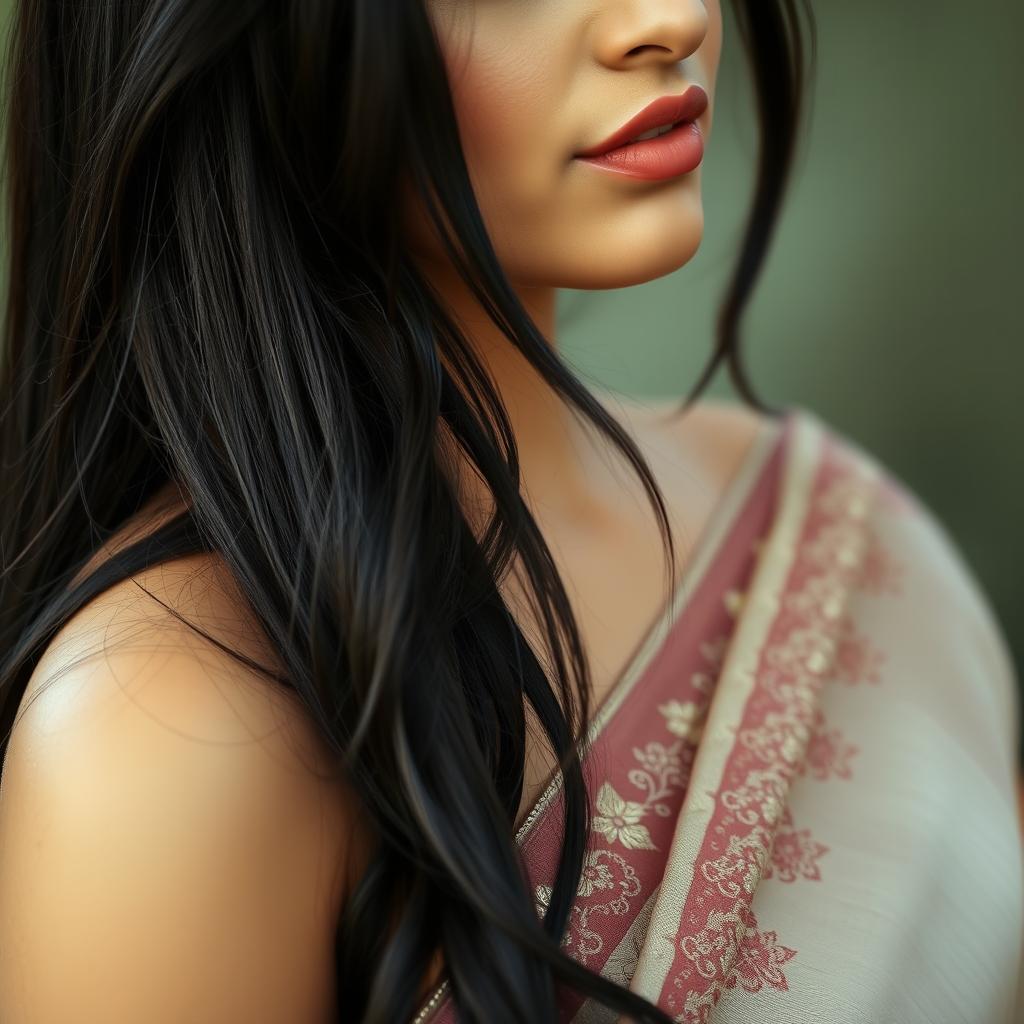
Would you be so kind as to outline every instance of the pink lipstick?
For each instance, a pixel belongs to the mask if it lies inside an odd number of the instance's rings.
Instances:
[[[680,95],[663,97],[651,103],[602,142],[575,155],[577,159],[605,170],[645,180],[661,180],[688,173],[698,166],[703,156],[703,138],[696,120],[708,106],[708,96],[701,87],[694,85]]]

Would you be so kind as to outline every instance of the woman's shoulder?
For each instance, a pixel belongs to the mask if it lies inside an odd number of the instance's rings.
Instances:
[[[25,718],[38,743],[54,724],[65,735],[88,728],[95,715],[137,727],[195,736],[198,743],[219,743],[238,751],[259,746],[291,771],[315,775],[333,760],[294,690],[281,681],[286,675],[278,652],[268,638],[224,558],[216,552],[202,552],[159,563],[114,584],[83,605],[57,631],[39,658],[21,700],[11,740]],[[149,534],[167,519],[167,505],[157,504],[119,530],[93,555],[82,576],[132,541]]]
[[[867,540],[861,589],[867,595],[888,595],[895,604],[888,618],[889,628],[901,628],[906,637],[927,638],[928,654],[959,668],[960,683],[956,685],[958,698],[990,702],[1010,752],[1019,747],[1020,683],[1011,648],[994,603],[964,546],[939,507],[884,455],[815,412],[797,408],[792,413],[805,431],[821,439],[840,464],[867,480],[870,512],[866,521]]]
[[[794,407],[789,411],[799,429],[819,440],[819,446],[812,449],[814,459],[824,450],[831,454],[837,463],[867,481],[872,510],[871,523],[874,533],[883,530],[898,544],[906,557],[913,555],[921,570],[934,573],[970,593],[981,614],[994,619],[992,606],[968,557],[963,543],[958,539],[940,507],[913,483],[912,479],[881,452],[874,449],[852,433],[833,423],[816,411],[801,407]]]
[[[939,506],[914,484],[909,475],[901,470],[887,457],[850,432],[832,422],[816,411],[795,406],[790,412],[798,428],[818,439],[821,446],[813,451],[816,458],[823,448],[840,464],[867,481],[873,513],[872,523],[897,538],[906,552],[914,551],[920,562],[970,590],[987,615],[992,615],[991,606],[962,544],[957,538]]]
[[[268,648],[221,558],[198,554],[155,566],[102,592],[68,620],[47,647],[26,688],[5,755],[0,817],[0,932],[20,934],[20,964],[7,966],[27,977],[55,959],[69,966],[83,963],[74,943],[95,949],[99,965],[122,965],[104,983],[118,988],[134,975],[139,986],[123,990],[136,1019],[156,1019],[146,998],[168,974],[204,978],[205,964],[246,955],[265,964],[289,955],[288,968],[254,972],[266,981],[250,990],[267,1005],[310,1010],[294,1019],[322,1019],[331,991],[331,943],[345,885],[355,805],[348,786],[332,777],[327,747],[297,697],[199,635],[192,625],[264,665]],[[262,1008],[250,1000],[226,1007],[224,1016],[260,1015]],[[211,976],[210,999],[224,1000],[225,987]],[[106,921],[101,950],[89,922]],[[66,998],[86,1001],[93,997],[72,984]],[[162,921],[157,939],[142,919]],[[133,938],[142,930],[149,936],[143,950]],[[188,946],[176,945],[175,935],[193,935]]]
[[[166,560],[117,582],[89,600],[66,620],[47,644],[32,673],[22,699],[22,711],[41,700],[50,689],[62,691],[48,701],[64,703],[74,691],[84,700],[93,700],[116,666],[134,679],[168,676],[187,667],[184,678],[227,677],[279,703],[283,690],[263,674],[228,653],[228,649],[267,669],[271,677],[281,670],[277,656],[250,609],[224,559],[213,551]],[[129,543],[151,533],[167,518],[162,508],[127,523],[96,551],[75,581],[84,577]],[[75,682],[88,678],[92,682],[84,689]],[[184,683],[177,687],[184,697]]]

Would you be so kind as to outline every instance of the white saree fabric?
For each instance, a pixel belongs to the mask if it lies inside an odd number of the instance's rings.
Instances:
[[[748,621],[740,623],[714,698],[702,741],[705,757],[693,770],[665,880],[671,899],[658,899],[631,987],[677,1011],[679,1020],[711,1020],[716,1024],[819,1022],[830,1024],[1011,1024],[1024,1021],[1020,990],[1024,895],[1020,828],[1016,804],[1019,692],[1010,656],[987,599],[940,521],[867,452],[830,432],[813,414],[798,410],[774,532],[749,591]],[[724,765],[745,745],[763,756],[753,761],[771,773],[773,758],[801,765],[759,808],[779,821],[766,862],[743,857],[745,837],[733,846],[736,857],[709,861],[699,851],[707,829],[722,813]],[[684,922],[671,943],[654,939],[674,929],[699,880],[737,878],[751,893],[744,934],[738,940],[709,915]],[[809,695],[810,719],[751,711],[758,687],[775,685],[782,701],[799,700],[800,679],[785,679],[791,655],[824,650],[831,662]],[[668,949],[711,974],[710,986],[678,986],[682,1000],[669,999]],[[795,616],[776,639],[771,633],[781,607]],[[834,643],[814,648],[832,614]],[[830,570],[847,552],[852,576]],[[801,554],[812,564],[809,573],[794,576]],[[716,961],[722,953],[735,956],[726,974]],[[823,478],[822,463],[832,459],[835,471]]]

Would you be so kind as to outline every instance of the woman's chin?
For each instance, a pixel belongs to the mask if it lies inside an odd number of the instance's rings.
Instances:
[[[704,212],[699,192],[681,195],[676,189],[633,198],[621,208],[611,210],[578,229],[575,249],[579,256],[570,268],[562,287],[581,289],[610,289],[628,287],[657,279],[678,270],[693,258],[703,240]]]
[[[554,282],[558,287],[582,290],[599,290],[623,288],[648,282],[675,272],[691,260],[699,248],[703,234],[701,225],[691,223],[664,225],[658,233],[616,232],[595,232],[592,244],[580,247],[580,261],[562,267]]]

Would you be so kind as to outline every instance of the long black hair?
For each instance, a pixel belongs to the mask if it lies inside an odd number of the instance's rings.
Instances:
[[[6,60],[6,174],[9,266],[0,383],[0,752],[4,754],[27,681],[50,638],[90,598],[152,565],[191,554],[215,553],[226,561],[285,670],[240,659],[301,700],[379,835],[377,853],[345,904],[336,931],[336,980],[350,1019],[400,1023],[411,1017],[432,950],[440,948],[463,1020],[555,1022],[557,985],[568,985],[640,1021],[670,1022],[666,1013],[573,960],[561,946],[585,857],[589,818],[579,751],[588,723],[588,667],[567,597],[546,545],[520,494],[517,449],[503,405],[463,334],[405,252],[395,199],[404,172],[447,241],[453,263],[496,324],[555,391],[594,423],[640,475],[669,552],[674,549],[661,493],[631,438],[559,359],[522,307],[495,256],[468,178],[439,46],[419,0],[143,0],[127,4],[19,0]],[[772,236],[798,137],[807,45],[797,0],[734,0],[734,11],[755,87],[760,123],[759,175],[739,258],[722,304],[713,356],[683,408],[694,402],[723,359],[745,401],[774,416],[748,386],[739,356],[738,324]],[[538,718],[564,777],[564,844],[548,908],[539,921],[511,832],[525,777],[526,701]],[[186,510],[70,587],[99,545],[168,481],[188,498]],[[515,624],[496,586],[515,556],[525,567],[551,659],[548,673]],[[456,448],[475,465],[495,504],[481,536],[471,531],[455,497],[449,459]]]

